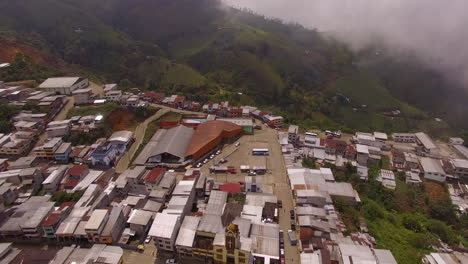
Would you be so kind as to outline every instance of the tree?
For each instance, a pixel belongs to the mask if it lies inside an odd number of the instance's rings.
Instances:
[[[455,207],[450,200],[440,200],[430,205],[430,215],[434,218],[445,222],[451,224],[455,224],[457,221],[457,217]]]

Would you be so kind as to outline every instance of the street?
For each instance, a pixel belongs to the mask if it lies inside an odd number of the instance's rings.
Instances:
[[[271,186],[277,198],[283,202],[283,207],[280,211],[279,216],[279,224],[285,235],[284,239],[286,263],[300,263],[298,247],[290,245],[287,235],[287,231],[291,228],[289,211],[295,208],[294,207],[291,190],[288,184],[285,165],[278,139],[277,131],[262,125],[262,130],[255,130],[253,135],[244,135],[237,141],[240,142],[239,148],[232,144],[224,146],[222,153],[206,164],[201,168],[203,173],[215,178],[219,182],[232,182],[245,181],[245,177],[248,173],[240,173],[240,165],[258,166],[265,165],[268,172],[263,176],[264,180],[263,184]],[[222,166],[233,166],[237,169],[237,174],[210,174],[209,167],[230,153],[233,153],[229,157],[227,162]],[[269,156],[252,156],[251,152],[253,148],[268,148],[270,152]],[[237,147],[237,151],[233,152]]]
[[[121,173],[124,171],[131,165],[130,162],[138,147],[142,142],[145,135],[146,129],[148,125],[148,124],[157,119],[168,112],[170,110],[166,109],[160,109],[152,116],[148,118],[142,123],[137,126],[134,132],[134,135],[135,141],[132,145],[128,151],[126,151],[124,155],[119,159],[118,163],[115,167],[117,173]]]

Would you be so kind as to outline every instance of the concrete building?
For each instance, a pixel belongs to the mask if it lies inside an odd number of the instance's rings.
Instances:
[[[468,178],[468,160],[464,159],[453,159],[452,162],[454,168],[454,172],[455,176],[457,176],[461,178]]]
[[[248,192],[256,192],[260,193],[263,192],[262,184],[263,182],[263,176],[245,176],[245,191]]]
[[[62,143],[63,143],[62,138],[58,137],[54,137],[54,138],[49,139],[41,146],[39,146],[33,149],[33,152],[35,156],[39,158],[50,159],[54,159],[55,157],[54,155],[56,150],[57,150]]]
[[[392,190],[395,190],[396,186],[395,176],[393,172],[393,171],[381,169],[379,173],[379,175],[376,180],[382,183],[383,186]]]
[[[298,139],[298,137],[299,127],[295,125],[290,125],[288,129],[288,141],[293,144],[296,144]]]
[[[440,160],[438,160],[430,158],[422,157],[420,160],[421,167],[424,174],[424,178],[427,179],[433,180],[439,182],[445,182],[446,176],[447,176],[445,172],[442,167]]]
[[[15,213],[9,217],[6,221],[0,228],[0,236],[4,239],[15,239],[19,238],[30,239],[37,239],[41,238],[43,234],[43,230],[41,226],[42,221],[47,217],[54,208],[54,202],[49,202],[50,196],[33,196],[25,202],[16,207]]]
[[[56,78],[50,78],[41,83],[38,88],[43,91],[50,92],[56,94],[60,94],[71,95],[73,91],[85,88],[89,86],[89,82],[87,78],[77,77],[58,77]]]
[[[132,230],[138,236],[145,235],[151,225],[151,220],[153,216],[153,213],[148,211],[142,210],[134,209],[130,214],[129,218],[126,223],[130,225],[130,230]]]
[[[193,257],[193,249],[196,232],[199,223],[201,218],[192,216],[186,216],[182,224],[177,237],[176,244],[175,243],[178,255],[179,253],[179,257],[185,257],[189,258]]]
[[[393,141],[397,142],[406,143],[415,143],[416,141],[416,135],[413,133],[395,133],[393,134],[392,135]]]
[[[462,138],[454,137],[453,138],[449,138],[449,144],[454,145],[462,145],[464,144],[464,140]]]
[[[91,88],[85,88],[81,89],[78,89],[73,91],[72,94],[74,98],[75,102],[75,105],[84,105],[91,104],[94,102],[95,98],[95,96],[94,96]]]
[[[164,168],[154,168],[147,173],[144,179],[144,182],[147,190],[150,192],[154,190],[158,189],[158,186],[164,175],[166,171],[166,169]]]
[[[49,239],[54,239],[56,238],[55,233],[61,222],[69,215],[72,210],[73,206],[73,203],[69,202],[65,202],[60,206],[58,210],[54,211],[51,212],[47,217],[41,224],[43,231],[45,237]]]
[[[356,144],[357,160],[358,164],[365,166],[367,166],[369,157],[369,151],[368,146],[359,144]]]
[[[88,241],[91,243],[100,241],[100,236],[109,218],[109,213],[107,209],[97,209],[92,212],[91,216],[87,222],[84,229],[88,237]]]
[[[276,116],[267,115],[263,116],[264,121],[268,124],[268,126],[272,127],[273,128],[279,128],[283,126],[284,118],[280,116]]]
[[[55,152],[54,154],[55,158],[56,161],[64,163],[68,163],[70,159],[70,157],[69,156],[72,150],[72,148],[71,143],[67,142],[63,142]]]
[[[113,90],[105,93],[105,96],[106,100],[116,102],[120,102],[122,95],[122,91],[118,90]]]
[[[111,211],[107,222],[100,236],[100,243],[108,244],[112,244],[116,242],[124,229],[126,220],[123,211],[124,210],[120,207],[114,206]]]
[[[112,246],[100,244],[94,244],[91,248],[73,247],[64,247],[59,250],[55,256],[54,259],[49,262],[51,264],[67,264],[71,263],[106,264],[123,264],[123,249],[118,246]]]
[[[438,153],[438,148],[433,141],[427,134],[422,132],[419,132],[415,134],[416,138],[416,142],[420,145],[421,145],[424,151],[425,152],[433,155],[437,155]]]
[[[148,235],[152,237],[156,246],[158,250],[164,251],[168,251],[173,252],[175,249],[175,243],[180,226],[181,216],[168,214],[164,213],[157,213],[154,220],[149,232]]]
[[[52,172],[42,183],[43,187],[47,192],[52,193],[56,191],[67,169],[67,165],[63,165],[58,167],[57,168],[57,169]]]
[[[230,122],[239,126],[243,129],[244,133],[249,134],[253,134],[254,132],[254,127],[253,123],[251,119],[241,118],[218,118],[215,120],[225,121]]]
[[[72,124],[70,119],[67,120],[53,121],[48,124],[46,130],[47,134],[49,138],[59,137],[63,137],[67,136],[70,132]]]

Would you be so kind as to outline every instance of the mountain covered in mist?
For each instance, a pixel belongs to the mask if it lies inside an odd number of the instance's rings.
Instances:
[[[307,127],[330,128],[349,130],[369,130],[400,131],[424,129],[443,136],[450,131],[447,123],[434,121],[433,117],[441,117],[457,128],[464,124],[462,116],[467,107],[464,103],[467,97],[463,89],[457,89],[441,76],[411,59],[401,59],[385,55],[385,50],[373,49],[357,54],[350,51],[346,45],[313,30],[226,7],[216,0],[79,0],[5,0],[0,2],[0,48],[6,48],[10,45],[27,45],[29,50],[39,50],[49,57],[65,62],[67,66],[48,65],[59,72],[79,71],[106,82],[118,82],[124,87],[137,87],[169,93],[183,93],[196,100],[227,100],[239,104],[253,104],[268,108],[286,117],[289,122],[299,123]],[[393,116],[389,112],[399,109],[401,115]],[[0,75],[4,79],[15,77]]]

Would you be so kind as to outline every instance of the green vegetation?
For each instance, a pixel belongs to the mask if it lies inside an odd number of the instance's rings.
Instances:
[[[24,80],[41,80],[45,79],[50,76],[60,75],[61,72],[49,66],[42,64],[37,64],[32,61],[29,55],[25,54],[21,52],[17,52],[10,64],[10,66],[0,71],[0,80],[7,82],[13,81]]]
[[[349,232],[359,231],[361,218],[364,218],[370,232],[376,239],[378,248],[390,249],[399,263],[420,263],[421,257],[431,251],[431,246],[439,244],[438,239],[450,245],[467,244],[468,238],[468,218],[465,214],[458,217],[450,200],[442,194],[436,195],[442,199],[435,201],[430,200],[425,185],[419,186],[412,186],[404,183],[404,174],[398,174],[396,191],[391,191],[375,180],[381,167],[377,165],[371,166],[369,170],[369,182],[360,182],[353,167],[348,165],[344,172],[337,172],[337,180],[351,182],[359,193],[362,201],[361,206],[357,208],[349,206],[339,201],[334,202],[341,214]]]
[[[420,130],[431,132],[438,137],[454,133],[445,122],[426,122],[433,118],[421,109],[431,111],[435,108],[444,119],[461,126],[467,126],[460,114],[467,104],[439,104],[440,96],[432,95],[453,86],[450,82],[432,74],[430,70],[413,60],[401,62],[381,51],[377,58],[374,50],[354,54],[343,44],[296,24],[287,24],[251,13],[228,8],[218,8],[219,0],[177,0],[173,1],[157,0],[138,0],[130,2],[124,0],[104,1],[85,0],[75,1],[43,0],[45,1],[5,1],[0,4],[0,26],[6,32],[11,32],[8,37],[22,43],[27,43],[72,65],[78,65],[83,72],[95,74],[105,81],[120,83],[123,90],[135,87],[173,94],[178,93],[185,94],[188,98],[204,102],[228,100],[235,105],[254,104],[284,116],[287,123],[301,125],[307,129],[339,129],[350,132],[358,130],[366,131],[377,130],[386,132]],[[17,72],[10,78],[42,78],[56,74],[52,71],[32,67],[13,67]],[[386,115],[386,111],[400,109],[401,114],[396,117]],[[456,94],[457,102],[466,102],[467,95]],[[426,86],[432,87],[429,100],[419,94],[426,94]],[[443,111],[443,107],[457,110],[456,115],[451,111]],[[45,12],[37,12],[43,5],[48,7]],[[418,108],[410,106],[407,102],[416,104]],[[22,59],[14,64],[21,65]],[[414,75],[406,74],[407,69]],[[406,94],[414,94],[410,99]]]
[[[307,157],[304,157],[302,161],[302,166],[306,168],[315,169],[316,169],[317,165],[316,167],[316,159]]]
[[[108,102],[106,103],[101,105],[81,106],[72,108],[67,114],[67,118],[70,118],[74,116],[98,115],[99,114],[104,116],[104,119],[113,111],[119,108],[120,106],[118,103],[114,102]]]
[[[11,118],[18,113],[21,109],[21,108],[16,106],[5,104],[1,104],[0,107],[0,133],[7,133],[11,132],[13,125]]]
[[[60,206],[63,202],[76,202],[81,198],[85,191],[83,189],[82,191],[78,191],[73,193],[61,192],[56,192],[52,194],[51,200],[54,201],[56,206]]]
[[[464,145],[468,147],[468,130],[465,130],[462,134],[461,136],[464,141]]]
[[[138,156],[144,148],[146,145],[157,131],[159,128],[159,119],[157,120],[155,120],[149,123],[145,132],[145,134],[141,144],[138,147],[130,163],[131,164]]]
[[[171,112],[168,112],[159,118],[159,121],[162,122],[177,122],[181,120],[182,116],[180,113],[169,111]]]

